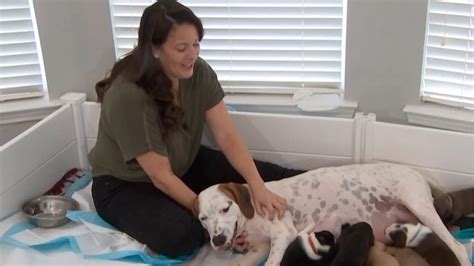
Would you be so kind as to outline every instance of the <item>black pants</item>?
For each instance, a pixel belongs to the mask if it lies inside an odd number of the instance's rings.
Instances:
[[[93,178],[92,195],[96,209],[100,217],[121,231],[126,233],[140,242],[147,245],[154,252],[171,257],[175,257],[189,253],[202,246],[205,240],[205,233],[199,221],[193,216],[191,212],[155,187],[152,183],[127,182],[111,176],[102,176]],[[208,187],[218,183],[233,182],[244,183],[245,181],[232,167],[221,152],[201,146],[194,162],[182,179],[194,192],[198,193]],[[272,181],[299,174],[304,171],[288,169],[270,163],[255,161],[258,170],[264,181]]]

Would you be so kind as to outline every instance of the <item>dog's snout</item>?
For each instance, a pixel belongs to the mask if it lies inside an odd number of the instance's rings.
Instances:
[[[215,246],[219,246],[223,245],[226,241],[226,236],[222,234],[220,234],[218,235],[213,237],[212,240],[212,241]]]

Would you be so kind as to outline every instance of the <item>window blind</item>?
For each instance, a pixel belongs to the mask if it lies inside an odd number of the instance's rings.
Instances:
[[[455,106],[468,107],[474,107],[474,82],[473,78],[474,74],[474,16],[474,4],[472,0],[432,0],[429,4],[428,13],[427,36],[426,38],[422,93],[423,100],[433,101]]]
[[[44,82],[40,60],[38,40],[35,31],[34,18],[34,14],[32,10],[32,2],[28,0],[0,0],[0,100],[4,100],[11,99],[43,95],[43,86]]]
[[[142,14],[145,8],[155,2],[155,0],[110,0],[109,2],[110,6],[113,30],[115,47],[116,57],[121,58],[133,49],[137,43],[138,29]]]
[[[224,89],[229,92],[259,92],[293,93],[296,89],[318,87],[341,88],[342,79],[343,45],[343,0],[183,0],[179,2],[191,8],[202,21],[205,29],[205,34],[201,46],[201,55],[215,70]],[[112,5],[115,40],[117,55],[119,57],[131,50],[136,42],[137,31],[141,14],[144,8],[155,1],[143,0],[139,1],[121,0],[111,0]]]

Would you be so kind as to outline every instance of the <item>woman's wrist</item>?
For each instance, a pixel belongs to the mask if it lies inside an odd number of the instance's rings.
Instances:
[[[190,208],[189,208],[195,217],[198,217],[199,213],[198,199],[197,194],[192,201],[191,206]]]
[[[265,185],[263,181],[259,176],[258,178],[254,178],[250,180],[247,181],[248,184],[250,189],[253,191],[257,191],[265,187]]]

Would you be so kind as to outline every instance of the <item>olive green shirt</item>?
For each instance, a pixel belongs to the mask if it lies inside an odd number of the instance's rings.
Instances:
[[[184,80],[180,80],[179,94],[184,116],[177,129],[169,133],[168,138],[163,138],[159,120],[158,109],[155,103],[142,88],[120,76],[115,79],[106,93],[102,104],[96,146],[89,152],[89,161],[92,167],[93,176],[110,175],[127,181],[146,182],[152,182],[136,160],[137,156],[153,151],[168,158],[174,174],[180,177],[184,175],[194,160],[199,149],[206,117],[206,111],[220,102],[224,98],[224,93],[218,81],[215,73],[204,60],[199,57],[194,66],[194,72],[191,78]]]

